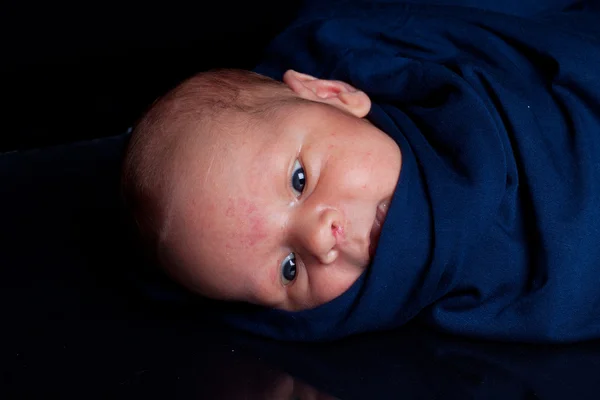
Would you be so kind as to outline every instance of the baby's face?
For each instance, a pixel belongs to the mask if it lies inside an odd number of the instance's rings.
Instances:
[[[190,288],[210,297],[227,300],[244,301],[287,310],[297,310],[315,307],[338,297],[354,283],[368,266],[373,255],[385,213],[399,177],[401,160],[399,148],[393,140],[366,120],[323,102],[315,101],[283,106],[274,120],[254,123],[240,131],[221,135],[208,146],[199,143],[188,148],[180,162],[171,208],[172,219],[166,244],[177,265],[171,272]]]

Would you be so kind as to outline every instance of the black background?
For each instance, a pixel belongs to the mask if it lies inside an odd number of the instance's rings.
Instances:
[[[299,2],[209,3],[199,1],[193,4],[83,3],[19,2],[12,0],[0,4],[0,68],[1,74],[0,175],[0,399],[58,398],[322,399],[334,397],[345,399],[537,399],[597,399],[600,394],[600,342],[558,346],[540,346],[492,343],[447,336],[410,326],[398,331],[351,338],[334,343],[312,344],[278,343],[234,332],[219,324],[210,307],[186,308],[167,302],[150,301],[131,283],[130,272],[143,264],[128,233],[118,198],[119,161],[127,138],[121,135],[156,97],[193,72],[215,67],[253,68],[268,41],[292,19]]]
[[[111,135],[124,131],[155,98],[182,79],[198,71],[216,67],[253,68],[268,41],[292,19],[300,2],[296,0],[281,2],[270,1],[246,2],[213,1],[177,2],[166,1],[158,2],[57,2],[4,0],[0,6],[0,79],[3,125],[0,143],[0,151],[46,145],[78,139]]]

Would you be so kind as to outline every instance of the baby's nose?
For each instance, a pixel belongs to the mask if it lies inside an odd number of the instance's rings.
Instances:
[[[305,245],[310,252],[323,264],[329,264],[335,261],[338,255],[338,250],[336,246],[343,237],[344,232],[342,216],[340,212],[334,209],[325,209],[317,217],[312,226],[307,227],[305,238]]]

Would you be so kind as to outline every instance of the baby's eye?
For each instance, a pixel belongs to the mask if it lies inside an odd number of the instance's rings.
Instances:
[[[298,198],[301,195],[304,189],[306,179],[304,170],[302,166],[297,159],[294,164],[291,176],[291,185]]]
[[[284,285],[288,285],[295,280],[297,273],[295,254],[291,253],[281,262],[281,271],[282,281]]]

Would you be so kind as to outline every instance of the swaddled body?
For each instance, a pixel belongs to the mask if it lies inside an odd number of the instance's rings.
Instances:
[[[518,17],[458,7],[442,7],[378,1],[374,2],[344,2],[344,6],[306,13],[271,45],[269,56],[256,71],[278,78],[283,68],[294,68],[319,77],[346,81],[370,94],[373,106],[367,118],[399,144],[403,157],[402,170],[373,263],[361,279],[341,297],[317,309],[293,314],[276,311],[231,317],[233,324],[280,339],[316,340],[399,326],[416,316],[427,323],[450,332],[488,338],[523,341],[571,341],[600,337],[600,23],[600,14],[589,11],[551,12],[545,15]]]

